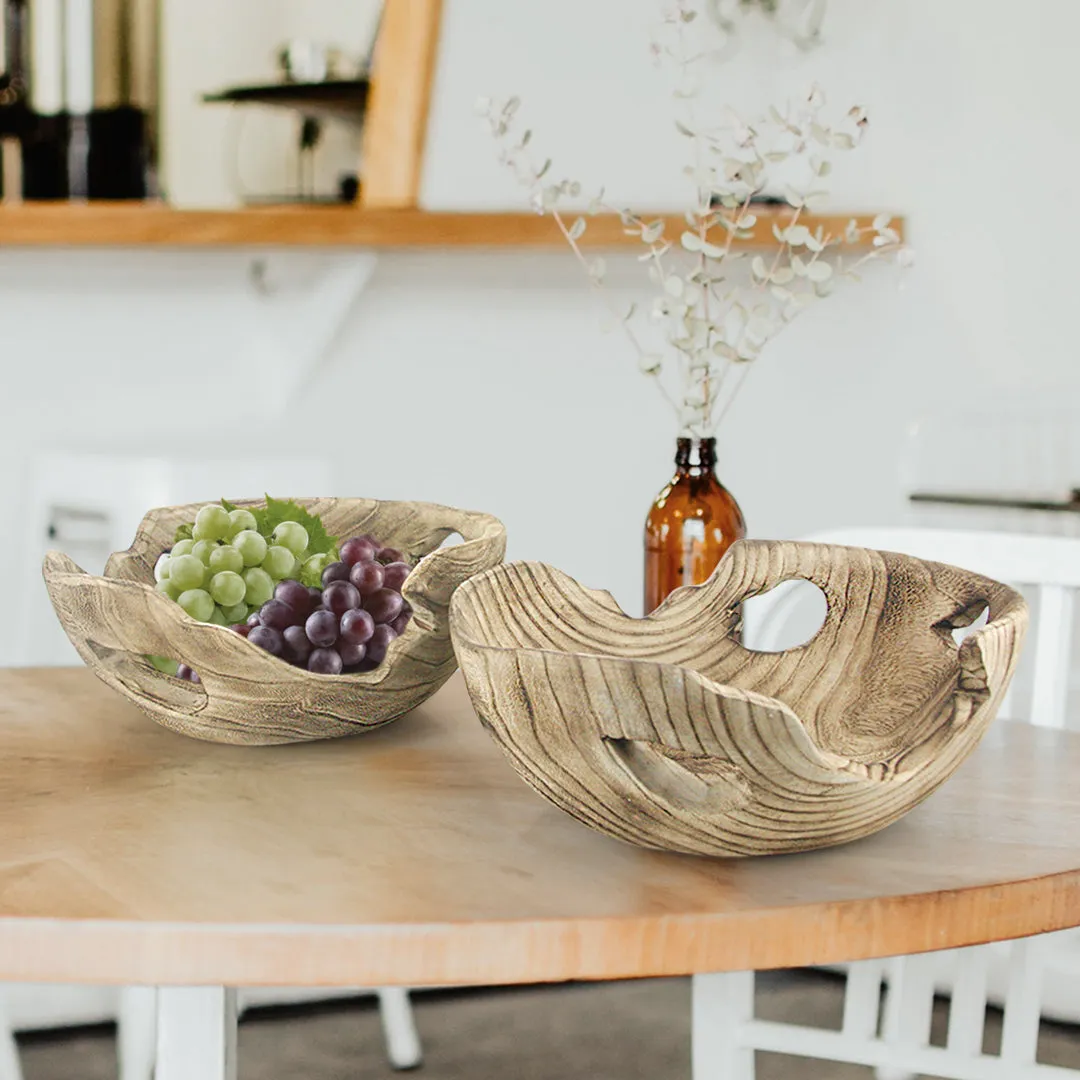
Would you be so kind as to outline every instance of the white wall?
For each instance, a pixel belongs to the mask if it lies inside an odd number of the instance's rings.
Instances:
[[[437,499],[498,512],[510,526],[510,556],[547,559],[639,610],[640,526],[647,506],[667,476],[674,429],[617,336],[608,334],[569,254],[468,252],[384,255],[317,375],[303,375],[317,351],[301,349],[308,330],[324,325],[350,256],[293,257],[278,264],[291,289],[273,299],[253,295],[241,255],[0,253],[0,346],[6,367],[0,433],[9,466],[0,474],[0,505],[11,507],[20,490],[16,460],[46,443],[136,445],[149,434],[166,449],[319,448],[334,458],[340,493]],[[859,99],[871,110],[872,136],[837,175],[837,204],[845,209],[886,207],[904,213],[921,260],[903,293],[886,273],[824,303],[791,327],[761,361],[721,436],[721,473],[744,506],[753,535],[779,536],[853,523],[889,523],[906,513],[896,470],[907,423],[926,409],[1029,395],[1059,402],[1080,391],[1080,368],[1073,362],[1067,186],[1080,163],[1080,125],[1073,104],[1080,81],[1065,52],[1080,30],[1080,7],[1071,0],[1030,0],[1022,7],[971,0],[831,0],[825,47],[809,57],[786,57],[759,33],[721,77],[726,88],[763,101],[817,76],[838,105]],[[448,0],[422,198],[431,207],[519,205],[471,108],[477,93],[521,92],[538,141],[571,173],[644,205],[678,205],[679,166],[661,88],[643,56],[649,0],[554,0],[524,7],[491,0]],[[254,390],[237,423],[214,406],[216,381],[235,391],[241,370]],[[290,378],[284,419],[251,420],[270,381]],[[638,287],[640,266],[629,256],[613,260],[613,283],[629,297]],[[11,566],[21,525],[13,509],[0,557]],[[91,403],[88,388],[119,383],[123,393]]]

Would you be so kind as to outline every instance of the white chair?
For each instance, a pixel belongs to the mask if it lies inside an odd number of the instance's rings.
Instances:
[[[157,1053],[157,990],[150,987],[129,987],[121,990],[118,1023],[118,1042],[119,1080],[152,1080]],[[422,1062],[422,1050],[407,989],[395,987],[378,989],[372,992],[377,996],[388,1061],[393,1069],[405,1070],[417,1067]],[[0,1044],[0,1080],[20,1080],[17,1072],[10,1077],[3,1070],[3,1048]],[[240,1012],[245,1011],[242,1000]]]
[[[879,1080],[907,1080],[919,1073],[955,1080],[1063,1080],[1080,1072],[1036,1063],[1035,1052],[1043,1008],[1044,976],[1050,976],[1080,1004],[1080,951],[1075,930],[1020,941],[848,964],[842,1028],[838,1031],[754,1019],[754,972],[704,974],[693,979],[693,1080],[753,1080],[755,1049],[859,1064],[876,1068]],[[1026,651],[1034,666],[1028,696],[1015,687],[1002,706],[1001,716],[1051,727],[1065,727],[1074,591],[1080,587],[1080,539],[996,533],[870,528],[833,531],[805,538],[813,541],[890,550],[964,567],[1024,589],[1033,605],[1033,624]],[[744,620],[744,640],[749,647],[770,650],[794,617],[795,586],[791,582],[748,604]],[[1005,1007],[1001,1055],[982,1053],[985,1010],[996,975],[1002,985],[998,1001]],[[929,1045],[934,990],[951,995],[947,1046]],[[882,984],[889,986],[882,1009]]]

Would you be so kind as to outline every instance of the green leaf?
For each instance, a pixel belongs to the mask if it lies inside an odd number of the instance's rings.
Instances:
[[[174,659],[152,655],[148,655],[147,658],[152,665],[158,670],[169,675],[176,675],[178,668],[178,662]]]
[[[276,526],[285,521],[299,522],[308,531],[309,541],[308,550],[310,554],[337,554],[337,538],[328,534],[320,519],[295,502],[288,500],[278,500],[266,495],[267,503],[266,508],[250,508],[256,520],[258,529],[263,536],[269,538]]]
[[[189,539],[193,539],[193,523],[186,523],[179,526],[175,533],[173,541],[174,544],[182,540]]]
[[[235,505],[222,498],[221,501],[221,505],[226,511],[231,512],[237,509]]]

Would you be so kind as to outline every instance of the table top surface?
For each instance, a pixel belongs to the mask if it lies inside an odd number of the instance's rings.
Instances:
[[[82,669],[0,669],[0,979],[176,984],[393,985],[484,984],[673,974],[804,965],[957,946],[1080,925],[1080,736],[999,721],[959,772],[929,800],[882,833],[842,847],[798,855],[740,860],[710,859],[637,849],[595,833],[545,802],[519,779],[477,720],[458,674],[429,703],[390,726],[354,738],[282,747],[242,748],[196,742],[161,729]]]

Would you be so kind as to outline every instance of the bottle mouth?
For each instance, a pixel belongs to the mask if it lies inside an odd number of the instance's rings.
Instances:
[[[711,469],[716,465],[715,437],[697,439],[686,436],[680,436],[677,440],[677,445],[675,461],[677,466],[682,469],[698,468]]]

